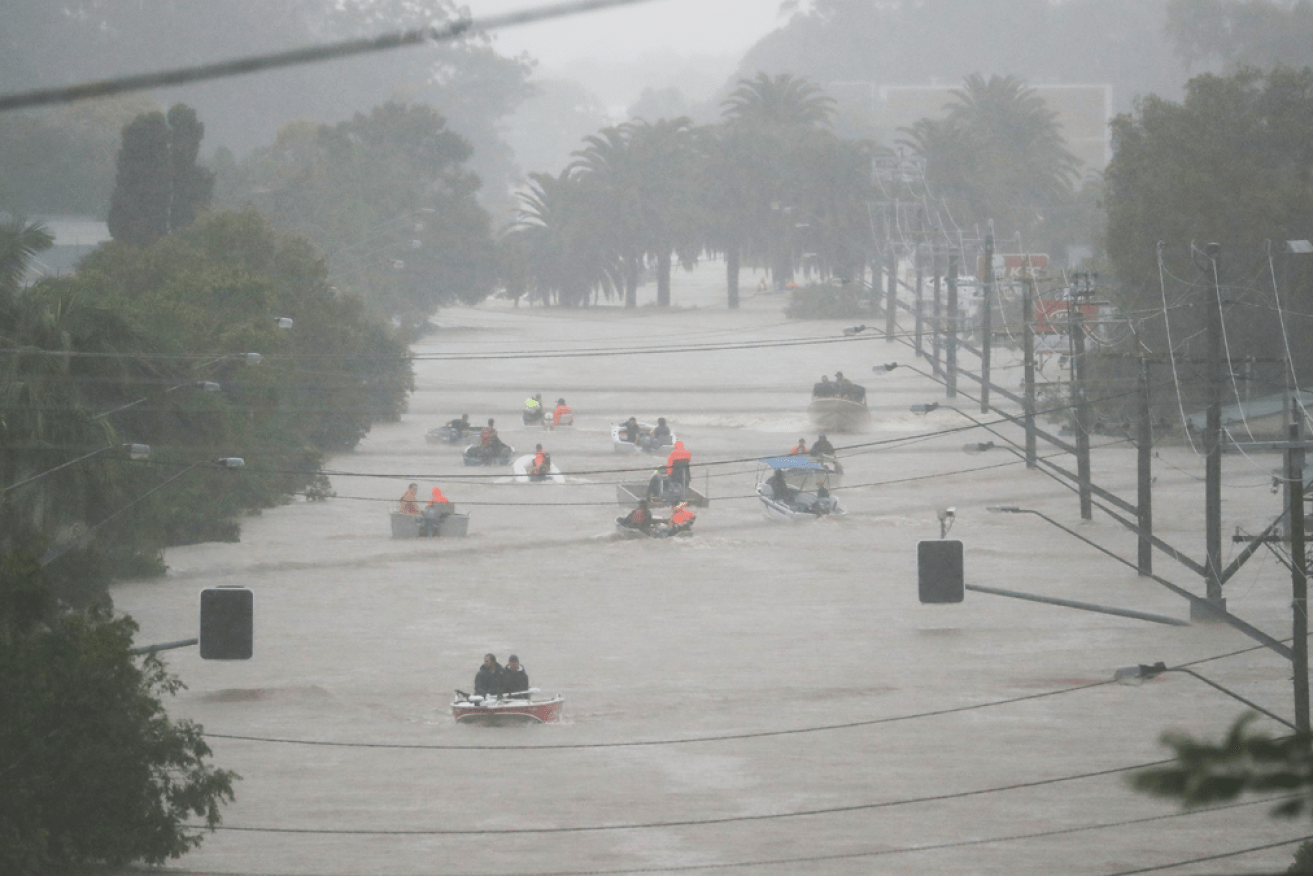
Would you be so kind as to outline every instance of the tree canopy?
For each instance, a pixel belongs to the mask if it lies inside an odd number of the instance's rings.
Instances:
[[[0,702],[0,748],[4,781],[0,783],[0,870],[15,876],[62,873],[75,866],[99,862],[117,867],[137,860],[157,865],[199,846],[203,836],[187,824],[198,817],[212,830],[221,821],[220,805],[233,799],[234,772],[213,767],[201,727],[187,720],[170,720],[161,701],[183,687],[154,655],[138,660],[128,654],[137,625],[129,618],[114,618],[102,611],[76,612],[60,608],[34,556],[20,551],[0,552]]]

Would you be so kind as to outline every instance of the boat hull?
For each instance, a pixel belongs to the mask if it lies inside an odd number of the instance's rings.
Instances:
[[[511,699],[481,703],[457,700],[451,704],[453,716],[458,723],[494,726],[502,725],[554,723],[560,720],[564,700],[560,695],[549,699],[536,701]]]
[[[870,422],[871,416],[867,405],[843,398],[815,398],[809,405],[808,412],[812,422],[823,432],[847,432],[858,431]]]
[[[479,446],[471,443],[463,452],[463,463],[467,466],[500,466],[509,465],[515,449],[507,445],[503,445],[502,453],[496,457],[488,459],[474,453]]]
[[[622,425],[612,425],[611,434],[614,452],[618,454],[628,454],[649,453],[658,454],[667,452],[666,448],[673,446],[677,436],[672,433],[668,438],[657,445],[646,447],[639,443],[631,442],[623,438],[621,433]],[[655,428],[652,424],[640,422],[639,426],[642,433],[649,434]]]
[[[670,503],[661,498],[647,497],[648,481],[616,484],[617,503],[623,506],[632,507],[637,505],[642,498],[648,498],[650,507],[657,508],[669,507]],[[683,501],[695,507],[709,507],[709,498],[690,485],[685,488]]]
[[[517,458],[511,467],[517,483],[565,483],[565,477],[555,465],[551,464],[548,475],[540,476],[534,476],[530,474],[533,467],[534,456],[527,455]]]

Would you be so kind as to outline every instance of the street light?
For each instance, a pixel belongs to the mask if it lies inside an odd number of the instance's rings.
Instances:
[[[207,393],[220,391],[221,387],[219,383],[211,381],[194,380],[196,381],[186,381],[166,389],[165,393],[171,393],[179,389],[190,388],[196,389]],[[95,415],[91,419],[96,420],[104,418],[147,401],[149,397],[143,397],[118,407]]]
[[[241,353],[227,354],[197,365],[196,368],[202,368],[222,362],[227,361],[238,360],[249,366],[257,365],[261,362],[263,358],[261,354],[254,352]]]
[[[1249,707],[1296,731],[1300,730],[1296,725],[1221,685],[1190,669],[1183,667],[1167,667],[1161,661],[1151,665],[1143,664],[1115,669],[1114,681],[1130,684],[1137,684],[1167,672],[1177,672],[1189,675],[1205,683],[1219,691],[1243,703]]]
[[[1226,623],[1289,660],[1294,660],[1294,654],[1291,648],[1222,608],[1214,605],[1207,599],[1196,595],[1156,574],[1151,573],[1144,575],[1190,602],[1193,607]],[[1037,510],[1008,505],[1004,506],[987,506],[986,510],[991,513],[1026,514],[1038,517],[1120,563],[1138,571],[1137,565]]]

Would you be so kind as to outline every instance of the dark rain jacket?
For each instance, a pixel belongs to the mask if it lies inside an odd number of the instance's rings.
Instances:
[[[516,694],[529,690],[529,678],[522,664],[518,670],[513,670],[508,667],[503,667],[501,678],[501,693]]]
[[[504,670],[500,664],[493,663],[493,666],[481,665],[474,680],[475,694],[487,696],[496,696],[503,692],[502,681]]]

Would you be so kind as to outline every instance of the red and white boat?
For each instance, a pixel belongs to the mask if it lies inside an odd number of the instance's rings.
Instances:
[[[559,721],[564,699],[561,695],[539,700],[508,697],[495,698],[476,695],[463,696],[459,691],[451,706],[454,718],[459,723],[493,725],[547,723]]]

